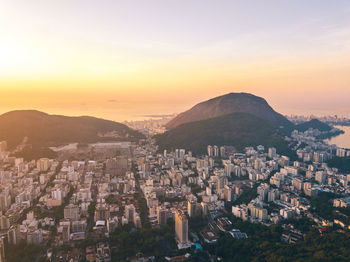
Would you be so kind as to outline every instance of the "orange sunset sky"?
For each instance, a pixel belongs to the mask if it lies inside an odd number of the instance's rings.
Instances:
[[[166,114],[184,111],[202,100],[230,92],[249,92],[263,97],[278,111],[285,114],[336,114],[350,117],[350,1],[271,1],[221,1],[191,0],[169,1],[165,0],[135,1],[27,1],[9,0],[0,3],[0,113],[16,109],[36,109],[51,113],[71,115],[91,115],[119,121],[135,119],[148,114]]]

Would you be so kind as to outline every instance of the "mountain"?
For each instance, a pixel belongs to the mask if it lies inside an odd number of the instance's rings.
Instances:
[[[278,128],[264,119],[258,117],[252,114],[243,112],[235,112],[235,113],[193,122],[185,123],[171,129],[163,134],[156,136],[156,140],[160,150],[167,149],[183,148],[191,151],[196,154],[202,154],[206,152],[206,148],[209,144],[218,146],[227,145],[233,146],[238,150],[242,150],[247,146],[256,146],[261,144],[267,147],[273,146],[277,148],[278,153],[290,155],[290,151],[287,144],[284,140]]]
[[[299,131],[301,131],[303,132],[311,128],[313,129],[317,129],[320,131],[324,132],[328,132],[333,129],[332,128],[332,127],[325,123],[317,119],[311,119],[311,120],[297,125],[295,128]]]
[[[180,114],[168,123],[166,126],[169,130],[182,124],[212,118],[237,112],[242,112],[249,113],[267,121],[268,122],[276,126],[282,126],[288,128],[293,126],[293,124],[283,116],[275,111],[273,109],[263,98],[247,93],[230,93],[200,103],[191,108],[191,109]]]
[[[88,116],[75,117],[71,117],[59,115],[51,115],[41,112],[33,110],[21,110],[17,111],[13,111],[0,115],[0,140],[6,140],[11,149],[22,143],[23,139],[27,136],[27,143],[34,147],[43,147],[54,146],[72,142],[89,143],[100,141],[119,141],[117,140],[131,141],[136,140],[144,136],[138,132],[131,129],[125,125],[120,123]]]

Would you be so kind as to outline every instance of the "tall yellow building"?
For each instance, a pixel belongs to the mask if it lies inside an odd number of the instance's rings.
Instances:
[[[188,243],[188,220],[186,214],[181,211],[182,210],[177,210],[175,214],[175,229],[176,237],[179,243],[182,244]]]
[[[42,158],[38,160],[37,163],[37,167],[40,171],[44,171],[44,172],[48,170],[50,167],[50,159],[46,158]]]

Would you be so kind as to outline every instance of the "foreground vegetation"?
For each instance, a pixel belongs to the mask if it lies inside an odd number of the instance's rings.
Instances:
[[[253,224],[249,222],[245,222],[231,215],[229,215],[234,227],[248,234],[248,239],[240,240],[234,239],[228,234],[222,234],[216,244],[207,244],[205,247],[212,255],[223,258],[224,261],[278,261],[282,262],[293,261],[350,261],[350,232],[340,233],[330,228],[321,235],[319,232],[307,218],[303,218],[299,221],[294,221],[296,228],[303,229],[306,233],[303,240],[294,244],[288,244],[281,242],[281,233],[284,231],[280,225],[272,225],[268,227],[260,224]]]
[[[344,157],[346,158],[340,157],[335,157],[331,159],[327,161],[327,163],[329,167],[339,168],[338,169],[339,171],[343,173],[350,173],[350,157]]]
[[[304,240],[295,244],[286,244],[279,241],[277,232],[273,232],[273,227],[272,229],[262,231],[257,234],[252,236],[246,240],[235,240],[229,235],[225,235],[219,239],[218,243],[212,247],[211,252],[227,261],[278,261],[282,262],[287,261],[350,261],[350,252],[349,248],[350,242],[350,233],[345,233],[345,234],[334,232],[326,233],[322,236],[319,235],[318,231],[314,230],[310,232],[306,235]]]

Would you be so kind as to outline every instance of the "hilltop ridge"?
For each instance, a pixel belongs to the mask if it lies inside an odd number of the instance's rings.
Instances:
[[[22,142],[25,137],[27,137],[27,142],[33,146],[45,147],[50,146],[54,146],[66,143],[77,142],[86,143],[95,142],[103,140],[116,141],[122,140],[131,141],[136,140],[144,136],[138,132],[131,129],[123,124],[116,122],[88,116],[73,117],[60,115],[52,115],[36,110],[15,110],[0,115],[0,140],[6,140],[10,148],[13,148]],[[114,136],[102,136],[111,132]]]
[[[286,118],[282,115],[276,112],[267,102],[264,98],[247,93],[228,93],[228,94],[216,97],[197,104],[190,109],[180,114],[168,123],[166,126],[169,130],[182,124],[216,117],[238,112],[249,113],[267,121],[276,126],[282,126],[288,128],[294,125]]]

